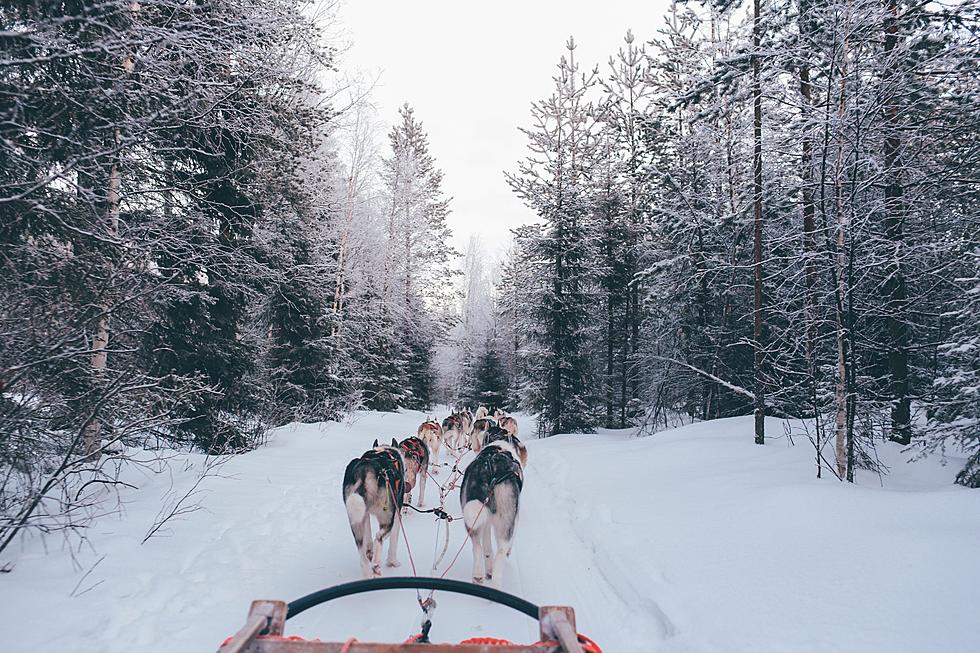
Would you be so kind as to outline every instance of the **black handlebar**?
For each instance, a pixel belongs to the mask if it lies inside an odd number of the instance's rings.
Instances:
[[[374,591],[396,589],[419,589],[447,591],[486,599],[511,608],[536,620],[539,618],[539,607],[517,596],[492,588],[456,580],[430,577],[387,577],[350,582],[320,590],[288,603],[287,620],[311,608],[334,599],[356,594]]]

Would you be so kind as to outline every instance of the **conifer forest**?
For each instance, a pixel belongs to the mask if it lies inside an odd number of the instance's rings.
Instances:
[[[297,0],[12,0],[0,6],[0,556],[14,555],[21,538],[59,534],[84,542],[90,526],[137,488],[130,472],[159,473],[179,453],[224,460],[262,449],[274,429],[295,423],[343,422],[369,411],[439,416],[480,405],[534,418],[523,440],[628,429],[640,440],[692,423],[743,416],[752,424],[739,442],[765,444],[787,436],[768,416],[802,425],[792,445],[807,452],[797,476],[848,484],[860,473],[889,476],[880,450],[898,445],[905,461],[933,460],[954,465],[949,484],[980,488],[980,12],[976,1],[915,3],[902,0],[670,0],[661,21],[624,27],[618,47],[597,60],[580,54],[586,34],[547,44],[553,65],[518,125],[523,146],[486,186],[504,187],[531,215],[497,251],[456,225],[447,169],[430,137],[433,121],[407,96],[391,122],[373,108],[371,83],[346,71],[338,3]],[[507,90],[488,87],[480,104]]]

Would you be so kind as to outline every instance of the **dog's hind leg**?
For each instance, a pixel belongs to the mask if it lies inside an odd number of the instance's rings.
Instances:
[[[382,576],[381,562],[382,550],[384,540],[389,537],[394,527],[397,527],[397,519],[396,512],[398,509],[396,505],[391,505],[390,508],[384,508],[378,516],[378,531],[374,538],[374,554],[372,560],[373,563],[372,570],[375,576]],[[389,547],[389,556],[392,556],[392,549]]]
[[[370,578],[374,576],[372,569],[374,553],[374,549],[372,545],[371,525],[370,514],[365,516],[359,528],[362,534],[360,543],[358,547],[363,578]]]
[[[484,538],[483,536],[484,528],[480,528],[469,532],[469,536],[472,542],[473,554],[473,558],[472,579],[474,583],[482,584],[484,580],[485,568],[485,555],[483,545]]]
[[[473,547],[473,582],[482,584],[486,571],[486,564],[484,548],[484,531],[490,528],[489,514],[484,503],[476,500],[469,500],[463,507],[463,517],[467,532],[472,541]]]
[[[424,507],[426,482],[428,474],[428,463],[420,466],[419,474],[421,478],[418,483],[419,492],[418,505],[419,508]]]
[[[434,441],[431,447],[432,457],[433,470],[433,474],[439,474],[440,456],[440,452],[441,446],[438,438],[434,440]]]
[[[396,567],[400,566],[400,562],[397,559],[397,551],[399,539],[399,535],[401,530],[401,520],[396,514],[393,519],[393,523],[390,532],[386,565],[390,567]]]
[[[493,552],[491,525],[487,523],[482,530],[483,566],[484,564],[485,574],[486,578],[491,579],[493,576],[493,566],[492,568]]]
[[[505,537],[504,533],[495,529],[497,550],[492,562],[492,586],[497,589],[502,589],[503,579],[503,569],[512,546],[512,539]]]
[[[493,587],[502,590],[504,565],[511,552],[518,517],[519,491],[512,483],[505,482],[497,485],[494,489],[498,509],[491,520],[496,542],[496,550],[492,566]]]
[[[371,542],[370,517],[363,497],[356,492],[352,492],[345,502],[352,532],[358,552],[362,573],[365,578],[371,577],[371,564],[370,559],[372,555]]]

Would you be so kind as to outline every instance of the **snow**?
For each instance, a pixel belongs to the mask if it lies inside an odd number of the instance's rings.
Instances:
[[[817,651],[949,651],[974,649],[980,591],[980,492],[952,485],[956,461],[943,468],[935,458],[912,463],[897,445],[881,445],[878,453],[893,472],[883,478],[863,472],[854,486],[813,478],[812,449],[803,436],[790,443],[779,419],[767,422],[770,441],[764,448],[752,444],[752,417],[691,424],[641,439],[623,430],[529,441],[530,456],[514,553],[508,563],[504,588],[539,604],[568,604],[575,608],[580,628],[608,652]],[[0,576],[2,650],[14,652],[210,650],[242,624],[252,598],[294,599],[320,588],[359,577],[358,561],[340,495],[344,466],[377,438],[406,437],[427,416],[406,411],[400,414],[358,413],[353,422],[291,426],[279,429],[266,447],[230,460],[202,484],[204,507],[170,523],[158,535],[141,544],[167,496],[172,499],[193,486],[204,458],[186,454],[165,474],[126,478],[141,489],[124,491],[121,514],[97,520],[84,547],[69,552],[53,536],[28,538],[6,559],[15,569]],[[315,608],[287,623],[287,633],[320,638],[400,641],[417,630],[420,613],[410,590],[351,597]],[[432,637],[438,642],[485,634],[534,642],[537,624],[517,613],[474,598],[438,593]],[[434,517],[411,513],[404,518],[418,572],[427,573],[436,551]],[[466,581],[472,565],[468,543],[447,576]],[[453,523],[446,565],[464,543],[462,523]],[[400,570],[385,573],[411,574],[403,540]],[[447,504],[451,514],[459,515],[458,491]],[[430,482],[429,506],[437,495]]]

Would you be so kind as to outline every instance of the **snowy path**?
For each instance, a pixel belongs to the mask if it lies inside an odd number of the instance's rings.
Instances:
[[[809,446],[775,439],[764,449],[750,444],[751,417],[689,426],[651,438],[634,439],[617,432],[532,441],[515,549],[506,569],[505,589],[540,604],[570,604],[576,609],[580,628],[613,653],[636,651],[967,651],[975,642],[975,606],[980,604],[980,493],[949,485],[956,467],[942,468],[933,461],[906,466],[897,450],[881,452],[896,471],[880,489],[877,476],[851,487],[810,478]],[[142,487],[124,506],[122,516],[100,519],[89,534],[91,545],[68,555],[53,538],[24,542],[12,573],[0,575],[0,650],[15,652],[208,651],[241,624],[251,598],[292,598],[357,577],[360,570],[339,492],[344,466],[377,438],[405,437],[424,419],[419,413],[389,414],[361,413],[352,424],[303,425],[281,429],[268,446],[232,460],[206,486],[205,508],[169,525],[164,533],[140,544],[171,484],[169,474],[128,479]],[[414,591],[398,591],[345,599],[305,613],[287,624],[288,633],[324,638],[399,641],[419,628]],[[480,600],[437,593],[434,639],[446,642],[480,634],[533,642],[537,626],[526,617]],[[436,519],[409,512],[404,525],[420,575],[428,573],[436,551]],[[467,581],[472,561],[461,523],[454,523],[443,568],[464,547],[449,577]],[[176,490],[189,487],[196,475],[177,466],[172,477]],[[400,569],[384,573],[411,574],[403,539]],[[459,516],[458,490],[449,495],[448,511]],[[781,423],[773,420],[770,433],[782,433]],[[428,506],[438,494],[430,483]]]

